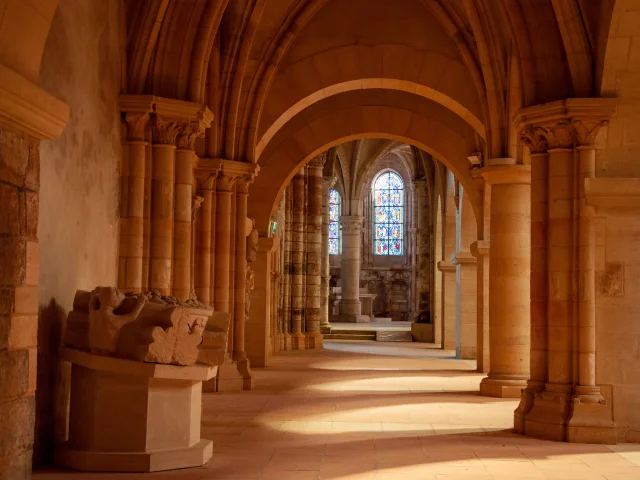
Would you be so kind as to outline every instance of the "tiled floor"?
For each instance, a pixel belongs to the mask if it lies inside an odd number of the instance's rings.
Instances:
[[[553,443],[526,438],[510,433],[513,411],[518,401],[484,398],[477,394],[481,375],[472,372],[473,362],[454,360],[445,352],[417,344],[353,343],[335,341],[319,352],[290,352],[274,357],[271,368],[255,371],[256,389],[250,392],[205,395],[202,435],[214,441],[214,459],[203,468],[146,475],[93,475],[50,470],[34,474],[34,480],[145,479],[210,480],[463,480],[517,479],[640,480],[640,445],[625,445],[614,447]]]

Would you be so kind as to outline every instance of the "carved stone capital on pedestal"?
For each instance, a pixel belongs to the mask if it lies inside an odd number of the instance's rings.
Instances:
[[[363,216],[340,216],[339,221],[343,231],[343,234],[351,234],[358,235],[362,233],[363,223]]]

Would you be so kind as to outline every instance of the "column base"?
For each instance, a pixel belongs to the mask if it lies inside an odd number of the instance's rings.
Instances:
[[[306,345],[306,336],[302,333],[293,333],[295,334],[291,334],[291,344],[292,350],[304,350]]]
[[[306,348],[311,350],[316,349],[323,349],[323,335],[320,333],[315,333],[311,334],[306,334]]]
[[[224,364],[219,367],[217,377],[209,381],[203,383],[203,392],[224,392],[250,390],[253,385],[253,381],[251,377],[251,373],[248,360],[237,362],[227,358]]]
[[[616,425],[612,419],[612,409],[610,404],[600,394],[600,389],[596,387],[587,388],[578,386],[576,389],[583,394],[578,393],[573,399],[573,411],[571,417],[567,423],[567,441],[571,443],[617,444],[617,432]],[[580,391],[585,389],[585,393]]]
[[[336,322],[353,323],[370,323],[372,318],[368,315],[356,314],[346,314],[342,313],[334,317]]]
[[[64,444],[57,449],[55,453],[56,464],[82,471],[97,472],[131,472],[144,473],[198,467],[202,467],[211,459],[213,451],[211,440],[202,439],[193,446],[188,448],[147,452],[97,452],[76,450]]]
[[[321,333],[324,334],[330,334],[331,332],[331,327],[330,323],[327,322],[326,324],[322,324],[321,327]]]
[[[283,350],[288,351],[292,350],[292,338],[291,334],[287,333],[283,334]]]
[[[514,413],[514,429],[516,433],[523,434],[525,433],[525,419],[533,407],[534,403],[534,396],[541,393],[544,389],[544,385],[538,385],[528,381],[528,386],[523,390],[522,390],[520,402]]]
[[[245,358],[237,360],[236,365],[237,365],[238,373],[242,376],[243,380],[243,390],[253,390],[253,381],[252,374],[250,366],[250,362],[248,358]]]
[[[566,441],[566,424],[570,411],[571,401],[571,385],[546,384],[545,391],[536,393],[533,395],[533,405],[529,412],[525,415],[524,422],[524,433],[525,435],[552,441]]]
[[[526,378],[518,378],[514,375],[509,378],[492,377],[490,373],[490,375],[482,380],[480,386],[480,395],[485,396],[499,398],[521,398],[522,390],[527,387]]]

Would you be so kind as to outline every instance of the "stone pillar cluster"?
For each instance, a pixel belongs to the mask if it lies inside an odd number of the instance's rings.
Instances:
[[[328,306],[325,314],[325,306],[322,302],[328,295],[327,237],[323,239],[323,208],[327,201],[323,200],[324,192],[328,195],[327,185],[323,185],[323,167],[326,160],[326,154],[321,154],[299,170],[286,188],[284,194],[283,217],[284,223],[282,231],[284,237],[281,244],[284,250],[280,259],[282,266],[281,290],[276,298],[281,307],[281,321],[277,323],[278,330],[276,338],[280,339],[274,351],[284,350],[321,349],[323,345],[321,328],[328,320]]]
[[[211,124],[213,114],[200,104],[142,95],[121,95],[121,104],[126,133],[122,179],[121,234],[118,287],[126,291],[137,292],[155,290],[183,301],[194,300],[213,306],[215,311],[232,313],[227,362],[221,368],[217,379],[206,384],[205,390],[251,389],[251,377],[245,343],[247,254],[246,243],[252,225],[247,216],[247,199],[249,186],[258,170],[256,165],[237,161],[197,157],[194,144]]]
[[[518,121],[522,141],[530,150],[532,191],[531,202],[531,315],[530,330],[531,342],[530,375],[519,406],[515,412],[514,424],[518,432],[551,440],[593,443],[615,443],[616,432],[610,398],[605,398],[596,383],[595,360],[596,333],[595,328],[595,239],[593,207],[587,204],[585,193],[585,180],[595,176],[596,135],[616,110],[615,99],[572,99],[557,105],[529,107],[522,112]],[[492,236],[492,256],[495,244]]]

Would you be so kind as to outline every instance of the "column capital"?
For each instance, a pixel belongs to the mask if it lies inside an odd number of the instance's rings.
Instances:
[[[572,148],[578,146],[594,146],[597,135],[602,127],[608,125],[609,119],[616,115],[618,100],[614,98],[572,98],[524,108],[518,112],[514,121],[521,140],[530,149],[531,153],[541,153],[548,149],[563,148]]]
[[[474,242],[470,245],[470,249],[471,253],[474,257],[478,258],[489,255],[490,249],[490,242],[487,240],[479,240]]]
[[[491,165],[482,168],[480,172],[486,183],[490,185],[503,184],[531,184],[531,165]]]
[[[339,216],[339,222],[343,229],[343,233],[350,234],[360,234],[362,231],[364,217],[360,216]]]
[[[193,150],[195,139],[204,135],[205,129],[210,127],[214,115],[205,105],[197,103],[148,95],[124,95],[120,96],[120,107],[122,112],[140,116],[146,114],[151,115],[154,144],[175,145],[177,141],[179,148]]]
[[[201,182],[203,190],[211,190],[215,189],[216,183],[216,179],[222,167],[222,160],[217,158],[200,158],[196,169],[195,170],[195,177]]]
[[[337,182],[337,178],[335,177],[325,177],[327,176],[323,177],[323,188],[326,195],[328,195],[329,191],[334,187],[336,182]]]
[[[325,164],[327,159],[327,151],[325,151],[313,158],[308,162],[307,166],[311,167],[320,168],[324,167]]]
[[[259,171],[259,165],[252,163],[221,159],[216,159],[220,164],[220,169],[217,175],[217,188],[221,191],[230,191],[235,183],[237,188],[237,193],[248,194],[248,188]]]

